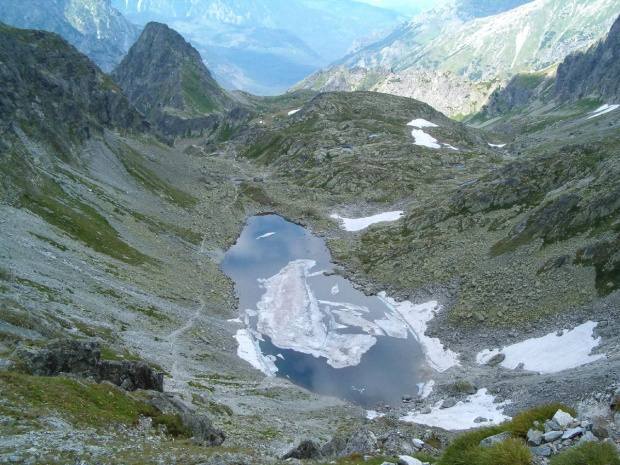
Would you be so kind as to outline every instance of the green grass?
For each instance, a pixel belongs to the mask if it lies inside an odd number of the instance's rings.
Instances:
[[[5,401],[0,407],[0,414],[10,416],[29,416],[33,418],[53,412],[76,425],[101,426],[108,424],[122,424],[135,425],[141,415],[154,417],[158,414],[149,403],[129,396],[119,388],[113,387],[108,384],[97,384],[83,380],[79,381],[62,377],[39,377],[13,372],[0,372],[0,390]]]
[[[119,159],[127,171],[133,178],[150,192],[158,196],[163,198],[169,202],[182,208],[191,208],[195,206],[198,201],[195,197],[175,187],[160,177],[153,171],[146,167],[146,162],[141,154],[129,146],[125,146],[125,150],[119,155]]]
[[[220,109],[216,102],[207,94],[205,83],[201,81],[199,70],[195,64],[187,62],[181,66],[181,87],[183,92],[183,96],[186,102],[191,109],[190,113],[205,114],[212,113]]]
[[[70,196],[53,180],[46,178],[42,178],[41,186],[27,189],[20,199],[23,206],[49,223],[98,252],[130,264],[157,263],[153,259],[133,248],[120,239],[118,232],[113,228],[105,218],[92,207]]]
[[[534,428],[536,420],[541,425],[547,420],[551,419],[559,408],[575,417],[577,413],[568,406],[561,404],[551,404],[522,411],[515,416],[513,420],[497,425],[477,429],[463,434],[448,445],[439,461],[439,465],[522,465],[531,463],[531,456],[528,449],[523,442],[529,429]],[[503,432],[510,432],[511,438],[488,448],[479,447],[480,440]]]
[[[562,452],[550,460],[550,465],[620,465],[620,457],[616,448],[613,444],[609,443],[587,442],[574,448]]]
[[[153,423],[152,423],[155,428],[160,428],[165,427],[166,433],[174,437],[181,438],[191,438],[193,435],[190,429],[183,425],[181,417],[177,414],[161,414],[153,418]]]

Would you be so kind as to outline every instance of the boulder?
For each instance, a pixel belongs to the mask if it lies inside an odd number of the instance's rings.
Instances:
[[[496,435],[488,437],[479,442],[479,446],[482,447],[489,447],[495,444],[503,441],[509,438],[510,436],[510,432],[503,432]]]
[[[595,416],[592,420],[592,426],[591,430],[594,435],[598,438],[602,440],[610,437],[610,423],[604,418],[600,416]]]
[[[190,429],[193,435],[192,439],[197,445],[218,446],[222,444],[226,437],[222,431],[213,427],[211,420],[204,415],[197,413],[178,399],[166,394],[154,395],[150,402],[160,413],[169,414],[176,414],[181,418],[183,426]]]
[[[402,455],[398,457],[397,465],[422,465],[423,463],[419,460],[415,458],[408,456]]]
[[[360,454],[366,454],[374,452],[379,447],[375,435],[369,430],[363,427],[363,429],[356,431],[352,436],[348,438],[344,456],[345,455]]]
[[[164,377],[163,373],[157,372],[144,363],[131,361],[101,361],[99,365],[98,379],[109,381],[129,391],[134,391],[138,389],[148,390],[163,391],[163,385]]]
[[[440,409],[444,409],[453,407],[456,403],[456,400],[453,398],[448,398],[443,401],[441,406]]]
[[[530,446],[540,446],[543,440],[543,434],[541,431],[537,430],[530,429],[527,434],[527,444]]]
[[[338,436],[334,436],[331,440],[323,446],[322,450],[322,454],[327,458],[333,457],[337,457],[341,456],[346,448],[346,441],[342,438]]]
[[[294,449],[290,451],[282,457],[282,460],[286,460],[291,458],[300,459],[310,459],[314,460],[323,458],[323,454],[316,444],[311,440],[304,440]]]
[[[568,439],[572,439],[579,435],[583,434],[584,430],[580,427],[575,427],[577,428],[571,428],[565,431],[562,437],[563,440]]]
[[[543,434],[543,438],[544,442],[548,443],[553,442],[561,438],[563,434],[563,432],[561,431],[550,431],[550,432]]]
[[[587,442],[598,442],[599,440],[592,432],[588,431],[587,431],[579,438],[578,443],[579,444]]]
[[[534,447],[530,447],[530,450],[533,455],[538,456],[548,457],[552,455],[552,450],[550,446],[545,444],[546,445],[542,445]]]
[[[564,429],[570,426],[574,421],[574,420],[571,415],[559,409],[554,415],[552,419],[552,421],[559,425],[561,427],[560,428]]]

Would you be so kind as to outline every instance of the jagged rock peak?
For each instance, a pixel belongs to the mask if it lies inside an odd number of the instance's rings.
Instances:
[[[145,131],[147,126],[138,113],[118,87],[88,58],[57,34],[43,31],[18,29],[0,23],[0,106],[0,125],[9,127],[25,125],[47,131],[47,140],[54,133],[64,140],[68,133],[79,139],[90,137],[93,132],[102,132],[105,127],[123,131]]]
[[[558,69],[555,91],[555,95],[561,98],[578,99],[587,96],[594,96],[606,99],[620,100],[620,81],[618,77],[620,73],[620,15],[611,27],[607,38],[593,46],[585,53],[578,52],[568,56]]]
[[[158,121],[164,113],[185,118],[193,118],[223,111],[233,106],[233,101],[223,89],[217,84],[204,64],[198,51],[193,47],[178,33],[164,24],[150,21],[145,27],[136,43],[132,46],[127,55],[113,72],[112,77],[126,93],[139,110],[143,112],[150,121]]]

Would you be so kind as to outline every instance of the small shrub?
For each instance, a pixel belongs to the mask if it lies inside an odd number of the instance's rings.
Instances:
[[[620,395],[616,395],[612,400],[610,407],[612,411],[612,412],[616,413],[620,412]]]
[[[480,454],[478,459],[475,463],[478,465],[530,465],[532,462],[532,455],[528,447],[520,439],[514,438],[510,438],[506,440],[495,444],[489,447],[480,449]]]
[[[620,465],[620,458],[614,445],[610,443],[587,442],[583,444],[563,452],[551,459],[550,465]]]
[[[191,431],[188,427],[184,426],[181,417],[177,414],[161,414],[153,418],[153,426],[157,428],[165,425],[166,433],[175,437],[187,438],[191,438],[193,435]]]
[[[544,422],[552,418],[555,413],[560,409],[574,417],[577,413],[573,409],[565,405],[559,403],[533,408],[519,412],[514,418],[510,424],[511,425],[509,429],[514,437],[515,436],[525,438],[529,429],[534,428],[534,422],[537,421],[541,424],[540,430]]]

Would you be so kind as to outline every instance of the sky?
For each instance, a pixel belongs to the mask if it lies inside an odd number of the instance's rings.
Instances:
[[[451,0],[356,0],[361,2],[376,6],[390,9],[398,12],[402,14],[414,14],[419,11],[428,9],[438,5],[450,2]]]

